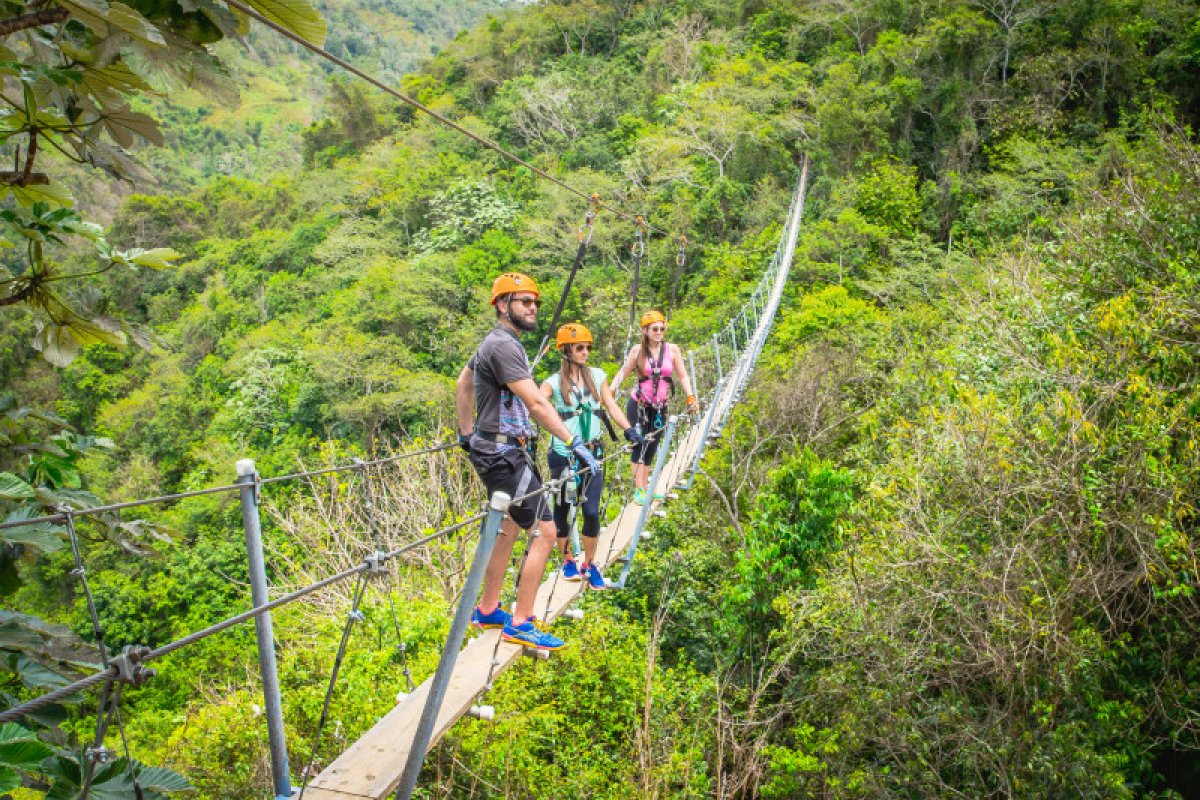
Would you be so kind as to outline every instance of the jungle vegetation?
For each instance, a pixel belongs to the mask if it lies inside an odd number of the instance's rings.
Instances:
[[[626,591],[591,596],[563,654],[510,671],[492,693],[496,723],[462,722],[429,756],[427,797],[1191,797],[1199,784],[1200,612],[1197,602],[1200,213],[1200,6],[1165,0],[559,0],[495,10],[404,76],[376,45],[345,51],[393,77],[408,94],[569,182],[632,209],[693,243],[678,274],[674,241],[652,237],[637,305],[669,309],[672,341],[699,343],[748,294],[774,248],[802,155],[810,158],[813,181],[788,297],[753,387],[695,485],[657,526]],[[0,501],[8,517],[227,483],[241,457],[271,476],[438,439],[450,417],[452,379],[490,324],[486,287],[505,268],[528,270],[557,299],[585,209],[576,198],[370,89],[331,75],[318,117],[300,132],[298,159],[273,172],[160,176],[166,189],[128,195],[103,229],[88,225],[50,189],[8,199],[0,220],[43,237],[41,274],[102,273],[47,284],[74,318],[20,298],[1,308]],[[89,577],[109,646],[162,643],[246,607],[244,554],[236,500],[216,495],[81,526]],[[132,753],[208,798],[261,796],[269,787],[252,631],[239,629],[163,660],[154,681],[125,693],[122,712]],[[317,769],[394,704],[407,662],[418,681],[432,671],[472,535],[467,533],[423,553],[370,594],[336,690]],[[94,662],[91,625],[61,525],[7,538],[0,574],[5,699],[27,698]],[[269,556],[275,586],[290,588],[360,560],[366,541],[361,479],[347,476],[270,493]],[[275,620],[293,765],[306,765],[349,598],[344,588],[281,611]],[[611,371],[627,338],[632,224],[603,213],[565,316],[591,326]],[[457,453],[376,475],[387,536],[396,542],[464,512],[480,493]],[[1,733],[0,779],[74,787],[42,762],[70,763],[96,726],[94,699]],[[10,288],[30,269],[28,234],[7,234]],[[2,65],[7,86],[45,87],[51,69]],[[363,1],[329,13],[329,39],[346,13],[366,19],[393,6]],[[201,124],[181,114],[170,121],[185,156]],[[123,165],[127,142],[117,133],[96,151]],[[10,151],[33,121],[8,114]],[[163,172],[176,156],[146,149],[142,161]],[[450,2],[420,6],[432,22]],[[152,3],[132,3],[154,25]]]

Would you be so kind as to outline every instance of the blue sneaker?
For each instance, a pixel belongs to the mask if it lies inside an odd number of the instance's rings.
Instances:
[[[638,487],[633,494],[633,503],[639,505],[644,504],[646,495],[645,489]]]
[[[509,624],[511,620],[511,614],[503,609],[502,605],[498,605],[492,612],[484,614],[478,606],[473,611],[470,619],[470,623],[473,627],[481,629],[488,629],[503,628]]]
[[[593,590],[603,590],[608,588],[606,582],[599,569],[595,564],[590,564],[586,569],[588,584],[589,588]]]
[[[527,647],[550,651],[562,648],[566,644],[560,639],[539,629],[531,619],[519,625],[514,625],[511,619],[504,627],[501,634],[503,640]]]
[[[562,577],[567,581],[576,582],[581,580],[582,576],[579,568],[574,559],[569,557],[565,559],[562,568]]]

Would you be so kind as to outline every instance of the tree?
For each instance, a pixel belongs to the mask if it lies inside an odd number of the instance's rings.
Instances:
[[[998,23],[1004,34],[1003,55],[1001,70],[1001,84],[1007,84],[1008,72],[1012,50],[1017,32],[1022,27],[1048,13],[1051,9],[1051,4],[1042,0],[975,0],[975,4],[986,12]]]

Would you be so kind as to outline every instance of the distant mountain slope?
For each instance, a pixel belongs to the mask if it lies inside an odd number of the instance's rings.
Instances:
[[[167,147],[145,153],[148,160],[170,169],[156,170],[167,188],[189,189],[199,181],[221,173],[260,179],[299,166],[299,131],[319,116],[329,81],[336,68],[269,31],[255,27],[245,48],[227,42],[221,46],[241,89],[240,104],[230,108],[192,91],[160,103],[160,112],[167,120]],[[460,31],[473,26],[478,19],[507,5],[503,0],[321,0],[316,3],[328,24],[327,50],[390,82],[396,82]]]
[[[170,97],[142,101],[138,107],[162,120],[166,147],[144,147],[138,154],[156,180],[155,185],[115,185],[105,176],[90,170],[66,168],[72,188],[88,216],[106,224],[129,191],[185,192],[220,174],[261,180],[297,168],[301,162],[300,133],[321,114],[335,67],[271,32],[254,25],[244,44],[221,42],[216,47],[223,61],[230,66],[238,97],[220,98],[192,90],[173,92]],[[479,19],[512,3],[505,0],[316,0],[328,26],[326,46],[330,52],[394,84],[461,31],[471,28]]]

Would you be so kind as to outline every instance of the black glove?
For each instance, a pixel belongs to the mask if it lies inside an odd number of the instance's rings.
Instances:
[[[463,451],[469,455],[471,453],[470,436],[460,433],[458,435],[458,444]]]
[[[584,467],[584,471],[590,472],[593,476],[599,474],[599,464],[594,455],[580,437],[576,436],[569,445],[570,450]]]
[[[624,430],[625,439],[635,447],[640,447],[644,445],[645,441],[641,433],[635,427],[631,427]]]

